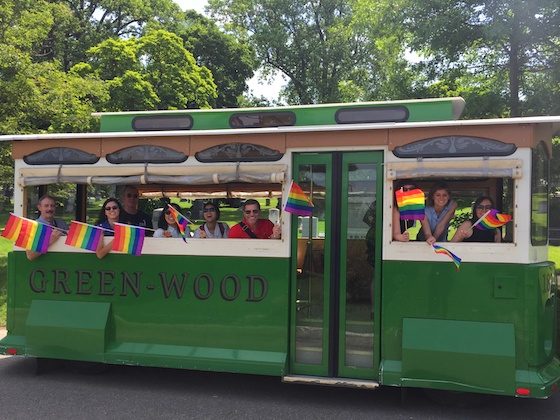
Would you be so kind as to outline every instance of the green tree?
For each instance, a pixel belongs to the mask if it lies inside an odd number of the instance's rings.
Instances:
[[[171,0],[51,0],[51,3],[58,7],[58,11],[54,17],[55,21],[50,30],[49,37],[45,38],[40,48],[40,57],[44,60],[58,60],[62,65],[64,70],[69,70],[73,65],[86,60],[86,51],[90,48],[109,38],[124,38],[140,36],[149,23],[156,22],[163,24],[171,22],[179,16],[181,12],[178,6]]]
[[[211,71],[218,90],[218,95],[213,106],[218,108],[239,106],[239,99],[247,88],[246,81],[253,77],[255,71],[258,66],[254,50],[250,47],[247,41],[224,32],[211,20],[193,11],[187,11],[184,16],[184,21],[172,31],[177,34],[184,40],[186,49],[193,53],[198,65],[206,67]]]
[[[184,48],[182,38],[165,30],[153,30],[138,38],[122,39],[108,39],[88,51],[89,59],[88,63],[80,63],[73,67],[73,71],[98,77],[107,82],[111,97],[107,104],[107,110],[170,109],[176,109],[194,107],[210,107],[217,95],[211,72],[206,67],[197,65],[192,54]]]
[[[0,133],[5,134],[56,131],[90,131],[95,124],[91,114],[106,98],[106,90],[97,80],[64,73],[57,62],[36,62],[33,55],[37,48],[48,35],[54,21],[54,16],[58,6],[39,0],[34,2],[28,1],[19,2],[3,0],[0,5]]]
[[[528,107],[523,106],[528,94],[537,94],[539,83],[546,80],[549,87],[554,87],[554,72],[558,83],[558,57],[560,53],[560,5],[557,0],[434,0],[428,1],[402,0],[394,5],[402,12],[401,21],[410,32],[410,46],[428,57],[433,79],[452,80],[449,76],[459,71],[465,79],[471,75],[474,83],[480,75],[501,85],[492,87],[482,82],[481,87],[483,91],[494,90],[489,97],[493,102],[497,93],[506,103],[511,116],[516,116],[544,109],[558,101],[559,97],[552,98],[548,105],[527,101]]]
[[[341,94],[339,82],[350,79],[351,74],[356,68],[368,65],[373,55],[368,40],[364,39],[363,32],[355,32],[352,27],[353,9],[353,1],[328,0],[316,1],[296,0],[288,2],[281,0],[210,0],[209,5],[213,15],[221,20],[243,36],[247,36],[264,68],[265,74],[281,71],[289,81],[284,93],[289,102],[306,104],[321,102],[335,102],[340,100]]]

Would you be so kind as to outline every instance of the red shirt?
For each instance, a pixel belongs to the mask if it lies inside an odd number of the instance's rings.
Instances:
[[[272,235],[273,231],[274,224],[270,220],[266,219],[258,219],[256,228],[250,230],[254,232],[258,239],[268,239]],[[242,228],[241,224],[239,223],[231,228],[228,235],[228,238],[239,238],[244,239],[251,238]]]

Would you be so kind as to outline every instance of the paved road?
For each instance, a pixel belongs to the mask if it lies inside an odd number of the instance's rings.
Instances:
[[[8,357],[0,360],[1,389],[0,394],[0,419],[58,419],[62,418],[97,419],[115,418],[122,419],[184,419],[357,419],[372,418],[379,419],[557,419],[560,412],[560,393],[547,400],[527,400],[489,396],[483,405],[465,408],[437,404],[427,399],[420,390],[410,390],[403,404],[400,389],[386,387],[375,391],[282,384],[278,378],[149,368],[114,366],[102,373],[85,372],[80,366],[66,366],[36,376],[34,360],[17,357]]]

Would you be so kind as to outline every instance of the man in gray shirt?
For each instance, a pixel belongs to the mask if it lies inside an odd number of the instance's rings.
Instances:
[[[54,230],[50,237],[49,246],[65,234],[62,230],[66,231],[68,230],[68,226],[65,221],[61,219],[57,219],[54,217],[55,213],[56,205],[55,199],[51,196],[47,195],[43,195],[38,201],[37,208],[40,214],[39,218],[37,220],[38,222],[58,228]],[[33,251],[26,250],[26,255],[29,260],[33,260],[43,254]]]

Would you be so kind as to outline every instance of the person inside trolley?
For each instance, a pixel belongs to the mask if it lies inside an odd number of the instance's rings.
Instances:
[[[116,222],[122,223],[122,207],[120,203],[116,198],[111,197],[105,200],[100,210],[99,216],[96,225],[99,227],[103,228],[102,235],[103,235],[96,251],[97,257],[101,259],[107,255],[112,250],[113,238],[106,245],[104,242],[104,237],[107,236],[111,237],[114,236],[114,228]]]
[[[219,207],[211,202],[206,202],[203,207],[203,216],[205,221],[194,233],[194,238],[227,238],[230,230],[229,226],[225,223],[219,222],[220,212]]]
[[[451,199],[451,194],[447,184],[441,182],[434,185],[430,191],[426,200],[425,217],[422,221],[422,228],[418,235],[417,240],[425,240],[430,246],[437,242],[447,242],[448,231],[450,222],[454,216],[457,206],[457,202]]]
[[[260,219],[260,204],[257,200],[249,199],[244,202],[241,208],[243,212],[243,220],[231,228],[228,237],[233,238],[248,239],[246,238],[259,239],[280,239],[281,235],[281,229],[280,225],[274,225],[269,219]]]
[[[68,231],[68,226],[64,220],[55,218],[56,203],[55,198],[47,194],[40,198],[37,204],[37,208],[39,212],[38,222],[47,225],[57,228],[52,232],[49,243],[49,246],[58,240],[59,237],[65,235],[65,231]],[[42,254],[38,252],[27,250],[26,253],[27,258],[31,261],[37,258]]]
[[[165,208],[161,213],[158,220],[158,228],[154,234],[154,238],[181,238],[182,236],[178,226],[175,218],[169,208]],[[180,206],[172,202],[170,205],[171,206],[181,214],[181,210]],[[187,225],[186,230],[186,235],[190,236],[190,229]]]
[[[501,242],[501,232],[500,228],[490,229],[473,229],[472,227],[485,213],[494,208],[494,202],[490,197],[482,196],[475,200],[472,209],[472,215],[470,219],[462,223],[457,230],[450,242],[459,242],[463,241],[468,242]]]
[[[121,217],[123,223],[146,228],[151,228],[151,217],[147,214],[138,208],[139,202],[139,193],[138,188],[132,185],[126,185],[123,191],[122,198],[122,205],[123,209]],[[151,237],[151,231],[147,230],[146,235]]]

